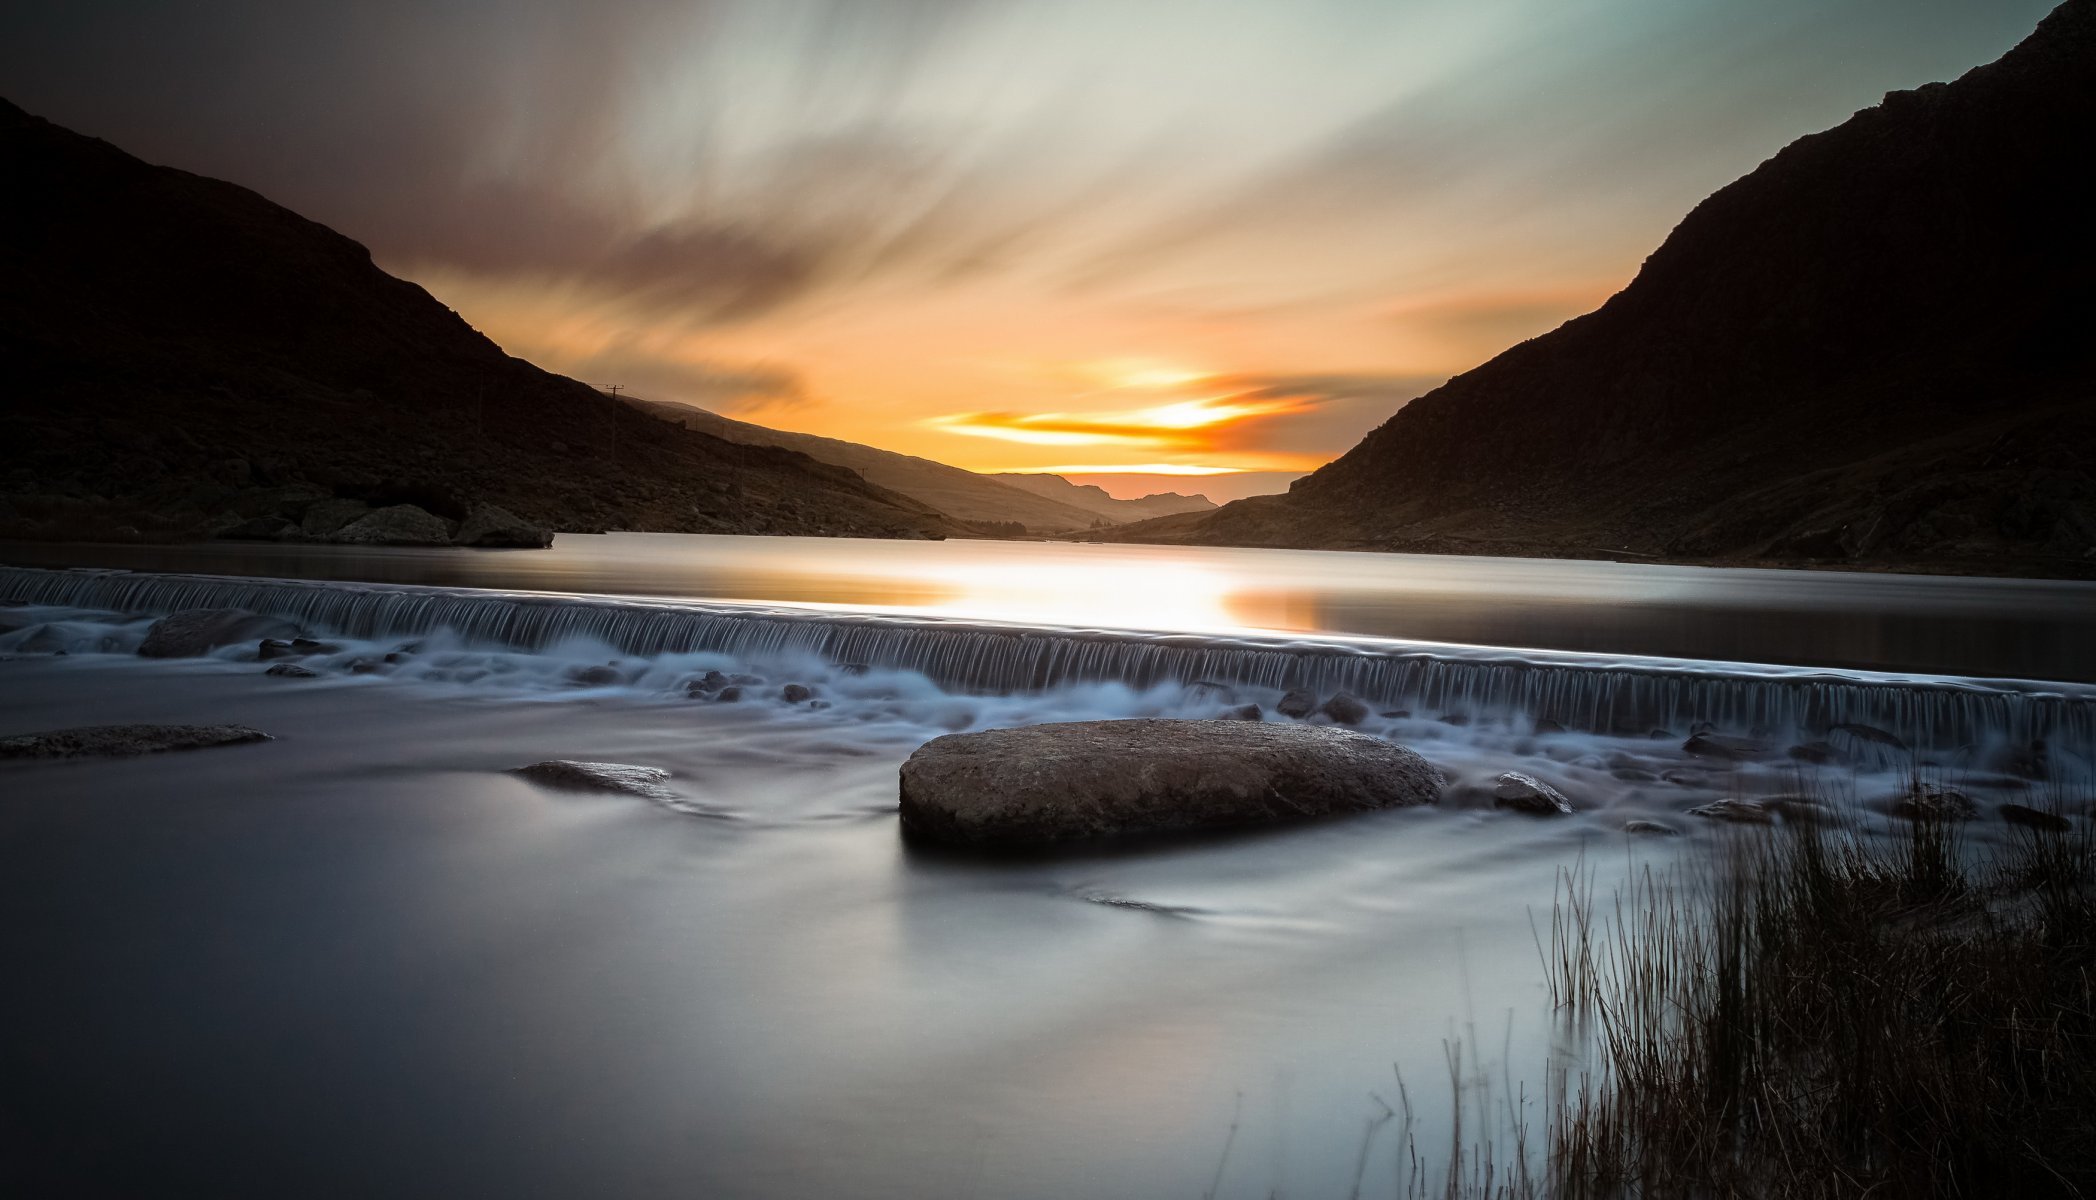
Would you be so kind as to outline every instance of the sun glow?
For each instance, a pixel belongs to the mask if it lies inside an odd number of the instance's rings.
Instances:
[[[1153,463],[1149,464],[1071,465],[1013,467],[1000,470],[987,470],[983,473],[1081,475],[1157,475],[1197,477],[1237,474],[1260,468],[1211,465]]]
[[[1297,411],[1303,403],[1298,397],[1254,397],[1247,395],[1223,395],[1128,410],[1088,413],[1052,412],[1025,414],[1006,412],[972,412],[947,414],[926,419],[923,424],[949,432],[1023,443],[1054,445],[1111,444],[1158,446],[1179,449],[1200,449],[1213,443],[1200,432],[1219,429],[1239,422]]]

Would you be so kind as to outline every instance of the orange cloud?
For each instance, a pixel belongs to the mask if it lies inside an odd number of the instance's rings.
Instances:
[[[925,425],[955,433],[1037,445],[1116,445],[1187,451],[1210,449],[1218,443],[1217,433],[1235,424],[1297,412],[1308,406],[1308,401],[1298,396],[1265,396],[1245,393],[1210,397],[1117,412],[1020,414],[1008,412],[977,412],[948,414],[927,419]]]

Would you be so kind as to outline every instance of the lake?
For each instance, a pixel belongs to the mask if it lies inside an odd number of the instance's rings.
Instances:
[[[1975,846],[2010,835],[1992,809],[2013,798],[2089,820],[2095,644],[2090,585],[1486,559],[980,542],[907,543],[622,535],[563,537],[546,553],[275,547],[6,547],[0,607],[0,733],[110,722],[247,722],[272,742],[134,760],[0,764],[0,1182],[17,1194],[107,1191],[265,1195],[1104,1197],[1393,1194],[1420,1160],[1437,1172],[1454,1122],[1450,1054],[1458,1052],[1465,1135],[1511,1155],[1515,1119],[1546,1127],[1544,1096],[1583,1060],[1550,1004],[1538,947],[1569,872],[1603,896],[1644,866],[1700,877],[1737,829],[1687,814],[1710,801],[1807,790],[1861,837],[1896,827],[1889,804],[1917,774],[1973,795]],[[1289,684],[1370,700],[1363,730],[1417,748],[1450,777],[1440,805],[1236,836],[994,861],[911,846],[895,828],[896,769],[925,740],[952,731],[1070,719],[1215,716],[1228,703],[1272,707]],[[154,614],[203,603],[286,613],[324,641],[307,680],[266,677],[251,644],[165,662],[132,654]],[[543,791],[507,770],[554,756],[667,768],[672,794],[656,799]],[[1581,811],[1549,820],[1494,809],[1492,779],[1509,769],[1558,785]],[[1686,748],[1704,723],[1766,749],[1721,761]],[[690,694],[708,670],[758,679],[735,704]],[[1674,838],[1626,834],[1631,819],[1671,828]]]

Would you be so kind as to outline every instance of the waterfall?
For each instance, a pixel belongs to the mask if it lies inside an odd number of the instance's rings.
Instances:
[[[632,657],[711,650],[755,662],[795,655],[920,672],[944,688],[975,693],[1012,693],[1088,681],[1119,681],[1138,688],[1173,682],[1353,693],[1376,707],[1432,715],[1524,716],[1594,733],[1639,734],[1709,722],[1721,728],[1816,731],[1847,723],[1891,731],[1918,748],[1955,748],[1982,742],[2050,739],[2083,754],[2096,740],[2096,686],[1958,679],[1339,638],[1221,637],[986,625],[954,621],[643,599],[109,571],[0,568],[0,596],[18,602],[151,615],[190,608],[238,608],[291,619],[313,632],[374,639],[449,631],[471,642],[529,652],[586,637]]]

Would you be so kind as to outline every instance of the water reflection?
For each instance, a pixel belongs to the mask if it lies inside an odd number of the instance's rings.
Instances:
[[[1478,644],[2040,679],[2096,680],[2096,584],[1880,574],[1692,568],[1649,564],[1247,549],[973,541],[923,542],[640,534],[562,535],[551,550],[509,552],[225,543],[181,547],[16,545],[0,548],[0,560],[23,565],[66,565],[739,601],[1074,626],[1205,632],[1321,632]]]

